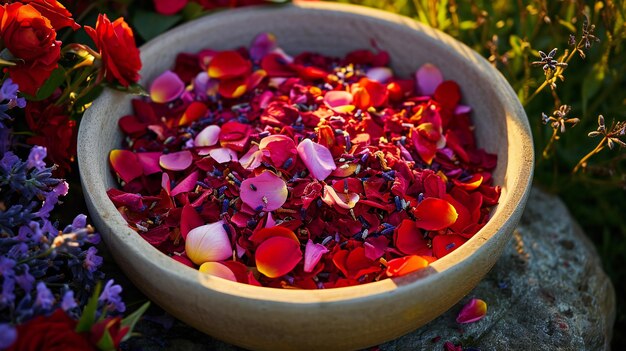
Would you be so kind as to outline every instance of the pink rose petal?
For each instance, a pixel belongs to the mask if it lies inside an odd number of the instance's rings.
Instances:
[[[256,210],[271,211],[278,209],[285,203],[288,193],[287,187],[285,181],[270,171],[265,171],[258,176],[246,179],[242,183],[240,189],[240,196],[242,201],[247,205]]]
[[[190,260],[199,265],[206,262],[213,261],[220,261],[228,258],[232,256],[233,252],[229,236],[224,228],[224,221],[220,221],[194,228],[187,235],[185,242],[185,251]]]
[[[291,165],[295,164],[294,159],[297,152],[295,142],[287,136],[283,135],[270,135],[260,140],[259,145],[260,150],[271,159],[273,165],[278,168],[283,168],[289,158],[292,160]],[[284,168],[290,168],[289,166]]]
[[[455,115],[458,115],[470,113],[472,110],[473,109],[469,106],[465,105],[457,105],[454,112]]]
[[[238,162],[238,157],[236,152],[230,149],[226,148],[216,148],[218,149],[213,149],[209,151],[209,155],[217,162],[221,164],[229,162]]]
[[[368,237],[364,245],[364,253],[367,258],[373,261],[378,260],[385,252],[388,249],[389,241],[385,236],[379,236],[377,237]]]
[[[192,163],[193,157],[190,151],[184,150],[185,151],[176,152],[168,154],[164,154],[160,156],[159,163],[162,168],[168,170],[176,171],[180,171],[184,170],[189,167]]]
[[[471,299],[462,309],[459,313],[456,320],[457,322],[462,324],[475,322],[480,320],[486,315],[487,311],[487,306],[486,302],[480,299]]]
[[[309,139],[305,139],[297,146],[298,155],[304,163],[311,174],[318,180],[323,180],[331,174],[336,168],[336,166],[331,153],[326,147],[320,144],[313,142]]]
[[[163,174],[162,172],[161,186],[164,191],[168,194],[166,195],[170,195],[171,191],[171,182],[168,174],[164,172]]]
[[[196,171],[190,174],[174,187],[175,188],[171,190],[171,196],[175,196],[181,193],[188,192],[192,191],[196,186],[196,182],[198,181],[199,177],[199,173],[200,172]]]
[[[150,96],[153,101],[159,103],[166,103],[174,100],[181,96],[185,89],[185,84],[174,72],[167,70],[153,81],[150,87]]]
[[[198,133],[194,139],[194,147],[207,147],[214,146],[219,140],[219,136],[221,128],[216,125],[209,125],[203,129],[200,133]]]
[[[426,63],[420,67],[416,73],[416,77],[417,89],[422,95],[432,96],[437,88],[443,81],[443,77],[441,72],[434,64]]]
[[[264,57],[268,54],[273,51],[277,48],[277,41],[275,35],[268,33],[261,33],[255,37],[252,42],[249,51],[250,56],[255,62],[259,62]]]
[[[314,267],[318,264],[323,255],[329,251],[324,245],[315,243],[310,239],[309,239],[307,243],[305,248],[304,261],[304,272],[312,272]]]
[[[338,113],[347,113],[352,111],[356,107],[352,105],[353,101],[353,97],[352,94],[346,91],[328,91],[324,96],[324,102],[327,107]]]
[[[373,67],[367,71],[366,76],[371,80],[376,81],[380,83],[385,83],[390,79],[393,77],[393,72],[390,68],[386,67]]]
[[[217,262],[205,262],[200,266],[198,270],[203,273],[205,273],[221,278],[237,282],[236,277],[232,270],[225,265],[221,263]]]
[[[144,175],[148,175],[156,173],[163,171],[162,170],[159,164],[159,159],[162,153],[158,152],[145,152],[143,153],[136,153],[137,159],[142,164]]]
[[[331,186],[325,185],[324,188],[324,194],[322,197],[322,201],[323,201],[330,206],[336,205],[344,209],[352,209],[360,199],[359,195],[355,193],[348,193],[346,194],[342,193],[338,193]]]
[[[253,170],[260,166],[262,162],[263,152],[258,149],[260,148],[256,145],[253,145],[244,156],[239,159],[239,163],[247,170]]]
[[[143,169],[141,165],[137,162],[137,158],[136,154],[131,151],[125,150],[112,150],[109,155],[110,162],[111,166],[116,173],[123,181],[128,183],[136,178],[140,177],[143,173]]]

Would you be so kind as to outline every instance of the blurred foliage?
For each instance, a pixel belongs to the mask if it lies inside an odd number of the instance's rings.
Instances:
[[[589,159],[586,168],[573,175],[572,171],[576,164],[597,145],[598,139],[589,138],[586,134],[598,128],[598,115],[603,115],[608,129],[615,123],[626,120],[626,7],[623,1],[543,0],[342,0],[348,2],[375,7],[408,16],[450,34],[482,54],[505,76],[525,106],[534,133],[536,160],[535,185],[560,196],[596,246],[603,260],[604,267],[614,283],[618,300],[616,331],[626,330],[626,270],[623,265],[626,248],[626,152],[618,145],[611,150],[606,148]],[[576,53],[563,71],[564,80],[557,79],[555,94],[548,88],[543,89],[533,99],[529,99],[546,78],[541,67],[532,67],[531,62],[540,60],[539,51],[547,53],[554,48],[559,48],[555,57],[560,63],[574,47],[568,44],[570,34],[580,40],[585,16],[595,27],[595,34],[601,41],[584,50],[585,58]],[[562,103],[572,106],[568,116],[581,119],[574,127],[569,126],[544,156],[541,151],[548,145],[553,134],[551,126],[542,124],[542,112],[551,115]],[[615,331],[613,342],[614,349],[626,349],[626,335]]]

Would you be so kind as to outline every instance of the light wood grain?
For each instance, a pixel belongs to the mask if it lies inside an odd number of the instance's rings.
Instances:
[[[121,136],[116,123],[120,117],[131,112],[130,97],[107,90],[85,114],[79,131],[78,158],[84,192],[92,219],[117,262],[133,282],[151,299],[173,315],[200,330],[228,342],[252,349],[267,350],[345,350],[362,348],[390,340],[425,324],[448,309],[469,292],[495,263],[520,218],[528,195],[534,160],[531,133],[525,113],[508,83],[488,62],[466,46],[444,34],[397,15],[356,6],[314,2],[268,8],[260,7],[233,10],[206,17],[182,26],[155,39],[141,48],[143,84],[148,82],[173,64],[176,54],[183,51],[195,52],[203,48],[226,49],[247,45],[257,33],[267,31],[277,35],[280,46],[290,53],[309,51],[340,56],[353,49],[369,48],[371,39],[391,54],[393,68],[402,75],[412,74],[422,63],[431,62],[441,69],[445,78],[457,81],[461,87],[465,103],[473,107],[478,141],[481,146],[498,155],[498,165],[494,179],[504,189],[499,203],[488,224],[462,247],[434,263],[427,270],[395,280],[386,280],[361,286],[313,291],[280,290],[240,284],[202,274],[172,260],[156,250],[130,229],[107,197],[106,190],[115,186],[108,163],[108,151],[121,145]]]

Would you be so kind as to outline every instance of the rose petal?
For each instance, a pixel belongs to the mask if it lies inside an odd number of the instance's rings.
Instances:
[[[364,250],[365,256],[371,260],[378,260],[386,251],[388,249],[389,241],[386,237],[381,235],[377,237],[368,237],[364,245]]]
[[[152,100],[157,103],[166,103],[174,100],[181,96],[185,89],[185,84],[174,72],[167,70],[153,81],[150,87],[150,96]]]
[[[475,173],[477,174],[473,174],[470,178],[463,181],[460,181],[456,179],[453,179],[452,182],[457,186],[467,191],[471,191],[476,189],[482,184],[483,180],[483,178],[481,174]]]
[[[172,259],[187,266],[195,269],[196,267],[196,266],[188,257],[181,255],[174,255],[173,254]]]
[[[221,278],[237,282],[237,279],[235,275],[232,270],[225,265],[221,263],[217,262],[205,262],[200,266],[198,270],[203,273],[205,273]]]
[[[416,77],[417,89],[422,95],[432,96],[437,88],[443,81],[443,77],[441,72],[434,64],[426,63],[420,67],[416,73]]]
[[[332,91],[328,91],[324,96],[324,102],[327,107],[338,113],[350,113],[356,106],[352,105],[353,101],[353,95],[346,91],[338,91],[334,90]]]
[[[168,154],[164,154],[160,156],[159,162],[160,166],[164,169],[175,171],[180,171],[184,170],[189,167],[192,163],[193,157],[190,151],[184,150],[185,151],[176,152]]]
[[[468,240],[459,235],[449,234],[443,234],[441,235],[437,235],[433,238],[432,243],[433,253],[435,257],[440,258],[444,257],[451,252],[455,250]]]
[[[247,205],[256,210],[271,211],[278,209],[285,203],[288,193],[287,187],[285,181],[270,171],[265,171],[258,176],[246,179],[241,183],[240,194],[241,200]]]
[[[219,140],[219,136],[221,129],[218,125],[209,125],[203,129],[200,133],[198,133],[194,139],[194,146],[199,147],[207,147],[214,146]]]
[[[264,57],[268,54],[273,51],[277,48],[277,41],[275,36],[271,33],[261,33],[255,37],[252,42],[249,49],[249,54],[253,61],[258,62]]]
[[[169,197],[171,190],[171,184],[170,179],[168,174],[164,172],[163,174],[162,172],[161,186],[162,188],[167,194]]]
[[[322,201],[323,201],[330,206],[336,205],[344,209],[351,209],[355,207],[360,198],[359,194],[353,193],[337,193],[333,187],[326,185],[324,187],[324,194],[322,197]]]
[[[255,259],[257,268],[259,272],[270,278],[276,278],[285,275],[295,268],[302,258],[302,254],[299,243],[291,239],[282,237],[271,237],[263,242],[258,248],[255,253]]]
[[[116,207],[120,207],[124,206],[133,211],[141,211],[144,207],[142,195],[138,194],[127,193],[117,189],[113,188],[107,191],[107,194]]]
[[[258,245],[267,239],[271,237],[283,237],[291,239],[297,242],[299,242],[298,238],[292,230],[288,228],[281,226],[271,226],[273,227],[263,228],[253,233],[248,239],[256,245]]]
[[[294,160],[297,153],[295,142],[287,136],[283,135],[270,135],[260,140],[259,145],[260,150],[269,155],[273,165],[278,168],[282,168],[289,158],[292,160],[291,165],[295,164]],[[291,168],[289,167],[283,167],[286,168]]]
[[[368,70],[366,74],[367,78],[374,81],[381,83],[385,83],[390,80],[393,76],[393,72],[390,68],[386,67],[373,67]]]
[[[156,10],[159,14],[168,15],[173,15],[177,13],[184,8],[187,4],[189,0],[153,0],[154,5]]]
[[[324,245],[315,243],[310,239],[309,239],[307,243],[305,248],[304,261],[304,272],[312,272],[314,267],[318,264],[323,255],[329,251]]]
[[[208,72],[210,78],[225,79],[246,75],[251,70],[251,62],[242,57],[237,51],[223,51],[216,54],[209,63]]]
[[[194,228],[187,235],[185,242],[185,251],[187,255],[194,263],[199,265],[206,262],[213,261],[218,261],[226,259],[232,256],[233,251],[229,237],[224,227],[224,221],[220,221]]]
[[[162,153],[158,152],[146,152],[142,153],[136,153],[136,156],[143,169],[143,173],[146,175],[157,173],[162,171],[159,163],[159,159]]]
[[[204,220],[202,218],[192,205],[184,205],[181,213],[180,226],[180,233],[184,240],[186,240],[188,233],[193,229],[199,227],[204,224]]]
[[[138,161],[136,154],[130,151],[126,150],[111,150],[109,157],[111,166],[115,172],[123,181],[127,183],[142,175],[144,171],[142,165]]]
[[[386,275],[390,277],[399,277],[424,268],[428,266],[429,262],[425,259],[419,256],[415,255],[406,256],[399,258],[393,259],[387,262]]]
[[[233,99],[241,97],[248,89],[248,78],[245,76],[241,76],[228,79],[221,80],[219,84],[218,89],[219,94],[226,98],[233,98]]]
[[[419,203],[413,212],[413,214],[416,218],[415,223],[421,229],[432,231],[441,230],[446,228],[455,223],[458,215],[454,207],[448,202],[444,200],[436,198],[426,198]]]
[[[199,178],[199,171],[194,171],[176,185],[171,191],[171,196],[175,196],[181,193],[192,191],[196,187],[196,183]]]
[[[226,148],[216,148],[218,149],[213,149],[209,151],[209,155],[217,162],[221,164],[229,162],[238,162],[238,157],[236,152],[230,149]]]
[[[469,301],[461,310],[458,315],[456,321],[462,324],[475,322],[481,319],[486,316],[487,310],[487,306],[486,302],[480,299],[476,299],[474,298]]]
[[[396,229],[394,237],[395,247],[401,252],[407,255],[432,255],[432,250],[428,247],[428,243],[426,239],[424,239],[423,234],[417,226],[415,222],[407,219],[404,219],[400,225]]]
[[[195,101],[188,106],[179,122],[179,126],[188,125],[206,116],[208,112],[208,107],[203,103]]]
[[[461,98],[461,94],[460,89],[457,83],[453,81],[448,80],[441,83],[436,89],[434,93],[434,99],[438,102],[444,107],[450,109],[455,109],[459,102]]]
[[[253,145],[244,156],[239,159],[239,163],[247,170],[253,170],[260,166],[262,162],[263,152],[258,149],[260,148],[256,145]]]
[[[297,147],[298,154],[301,159],[313,177],[319,180],[323,180],[331,174],[336,168],[336,166],[331,153],[326,147],[320,144],[312,142],[310,139],[304,139]]]

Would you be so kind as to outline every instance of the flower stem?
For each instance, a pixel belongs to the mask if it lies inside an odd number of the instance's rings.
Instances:
[[[582,158],[580,160],[576,165],[573,170],[572,173],[577,173],[580,168],[586,166],[586,162],[594,155],[600,152],[604,147],[607,140],[607,139],[606,135],[598,144],[595,148]]]

